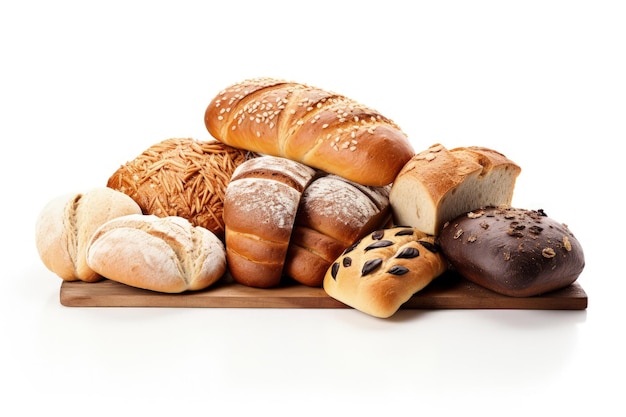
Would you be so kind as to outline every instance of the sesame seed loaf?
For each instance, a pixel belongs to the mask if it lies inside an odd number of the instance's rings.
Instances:
[[[202,227],[194,226],[186,219],[176,216],[161,217],[154,215],[133,214],[116,218],[101,225],[94,233],[88,245],[87,254],[87,261],[91,268],[109,279],[134,287],[166,293],[178,293],[205,289],[220,279],[226,271],[225,251],[222,241],[213,233]]]
[[[413,156],[403,168],[394,182],[390,192],[390,199],[395,223],[411,226],[431,235],[437,235],[446,222],[459,215],[481,207],[492,205],[496,206],[511,203],[516,180],[521,171],[519,166],[502,154],[494,150],[476,146],[456,148],[449,150],[438,143]]]
[[[280,282],[297,211],[303,191],[314,178],[316,171],[308,166],[288,159],[265,155],[245,162],[236,169],[226,189],[224,204],[224,212],[226,255],[230,272],[234,280],[242,284],[254,287],[265,288],[277,286]]]
[[[416,293],[420,291],[447,270],[448,265],[432,237],[414,228],[398,226],[375,231],[346,249],[326,273],[322,286],[328,295],[356,309],[375,317],[386,318],[391,316]]]
[[[344,96],[302,84],[269,78],[260,78],[242,81],[223,90],[209,104],[205,113],[205,125],[212,136],[228,145],[264,154],[288,158],[329,173],[335,174],[364,185],[381,186],[391,184],[404,164],[415,154],[406,136],[394,122],[379,113]]]
[[[321,286],[325,274],[329,267],[344,250],[367,233],[384,226],[390,222],[391,214],[388,197],[389,186],[379,187],[372,187],[360,185],[335,175],[326,175],[315,179],[304,191],[297,214],[296,222],[290,242],[285,268],[286,275],[303,284],[317,287]]]
[[[222,240],[224,234],[223,211],[223,203],[225,188],[235,168],[253,155],[249,152],[225,145],[217,140],[201,141],[190,138],[172,138],[154,144],[132,160],[123,165],[108,179],[107,186],[127,194],[138,203],[144,214],[152,214],[160,217],[179,216],[189,220],[194,226],[201,226],[216,234]]]
[[[86,253],[89,240],[97,228],[108,221],[117,217],[132,214],[141,214],[141,208],[130,197],[123,193],[106,187],[97,187],[82,193],[61,195],[53,199],[45,205],[38,216],[35,228],[36,240],[36,246],[40,257],[45,266],[64,280],[71,281],[97,282],[103,278],[87,264]]]
[[[503,206],[481,208],[461,215],[446,224],[438,237],[438,244],[453,268],[468,280],[499,293],[511,296],[526,297],[538,295],[568,286],[576,280],[585,266],[584,256],[581,245],[567,226],[549,218],[543,210],[529,210]]]

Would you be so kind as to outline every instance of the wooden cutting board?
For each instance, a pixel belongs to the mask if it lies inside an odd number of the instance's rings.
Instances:
[[[293,283],[270,289],[258,289],[237,284],[228,277],[224,277],[220,282],[203,291],[174,294],[168,294],[139,289],[109,280],[104,280],[96,283],[74,282],[63,282],[60,291],[60,301],[62,305],[70,307],[176,307],[199,308],[350,308],[344,304],[328,296],[322,288],[313,288]],[[401,307],[405,309],[528,309],[551,310],[582,310],[587,308],[588,301],[586,293],[577,282],[563,289],[536,297],[520,298],[501,295],[474,284],[452,273],[447,273],[433,281],[429,286],[416,294]]]

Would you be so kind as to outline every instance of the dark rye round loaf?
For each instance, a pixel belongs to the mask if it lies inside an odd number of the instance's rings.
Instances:
[[[438,242],[444,255],[456,271],[470,281],[504,295],[523,297],[535,296],[565,287],[573,283],[581,273],[585,265],[583,250],[579,242],[565,224],[560,223],[551,218],[542,210],[532,210],[507,207],[488,207],[472,211],[462,215],[447,223],[438,237]]]

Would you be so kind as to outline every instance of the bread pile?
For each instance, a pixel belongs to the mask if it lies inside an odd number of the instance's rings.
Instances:
[[[173,293],[206,290],[226,275],[245,286],[271,289],[287,282],[323,288],[328,295],[374,317],[391,317],[409,298],[450,269],[486,288],[511,296],[533,296],[567,286],[576,280],[585,265],[581,246],[567,227],[548,218],[544,212],[510,207],[520,167],[498,151],[473,145],[449,150],[439,143],[416,153],[405,134],[390,118],[345,96],[303,84],[268,78],[244,80],[219,92],[205,109],[204,122],[211,139],[207,141],[175,138],[157,143],[110,175],[105,186],[81,195],[60,198],[43,208],[37,223],[37,246],[44,265],[63,279],[93,282],[105,278],[148,290]],[[89,204],[90,195],[103,195],[104,203]]]

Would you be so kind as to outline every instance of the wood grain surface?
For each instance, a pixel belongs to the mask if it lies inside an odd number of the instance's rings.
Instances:
[[[65,281],[61,284],[60,299],[61,304],[68,307],[172,307],[195,308],[350,308],[344,304],[328,296],[322,288],[313,288],[293,283],[285,284],[277,288],[267,289],[259,289],[245,286],[235,283],[229,277],[225,277],[219,282],[204,291],[169,294],[135,288],[109,280],[92,283],[78,281],[72,282]],[[577,282],[565,288],[536,297],[519,298],[501,295],[474,284],[452,273],[446,273],[416,294],[401,307],[405,309],[511,309],[582,310],[587,308],[588,302],[587,294]]]

